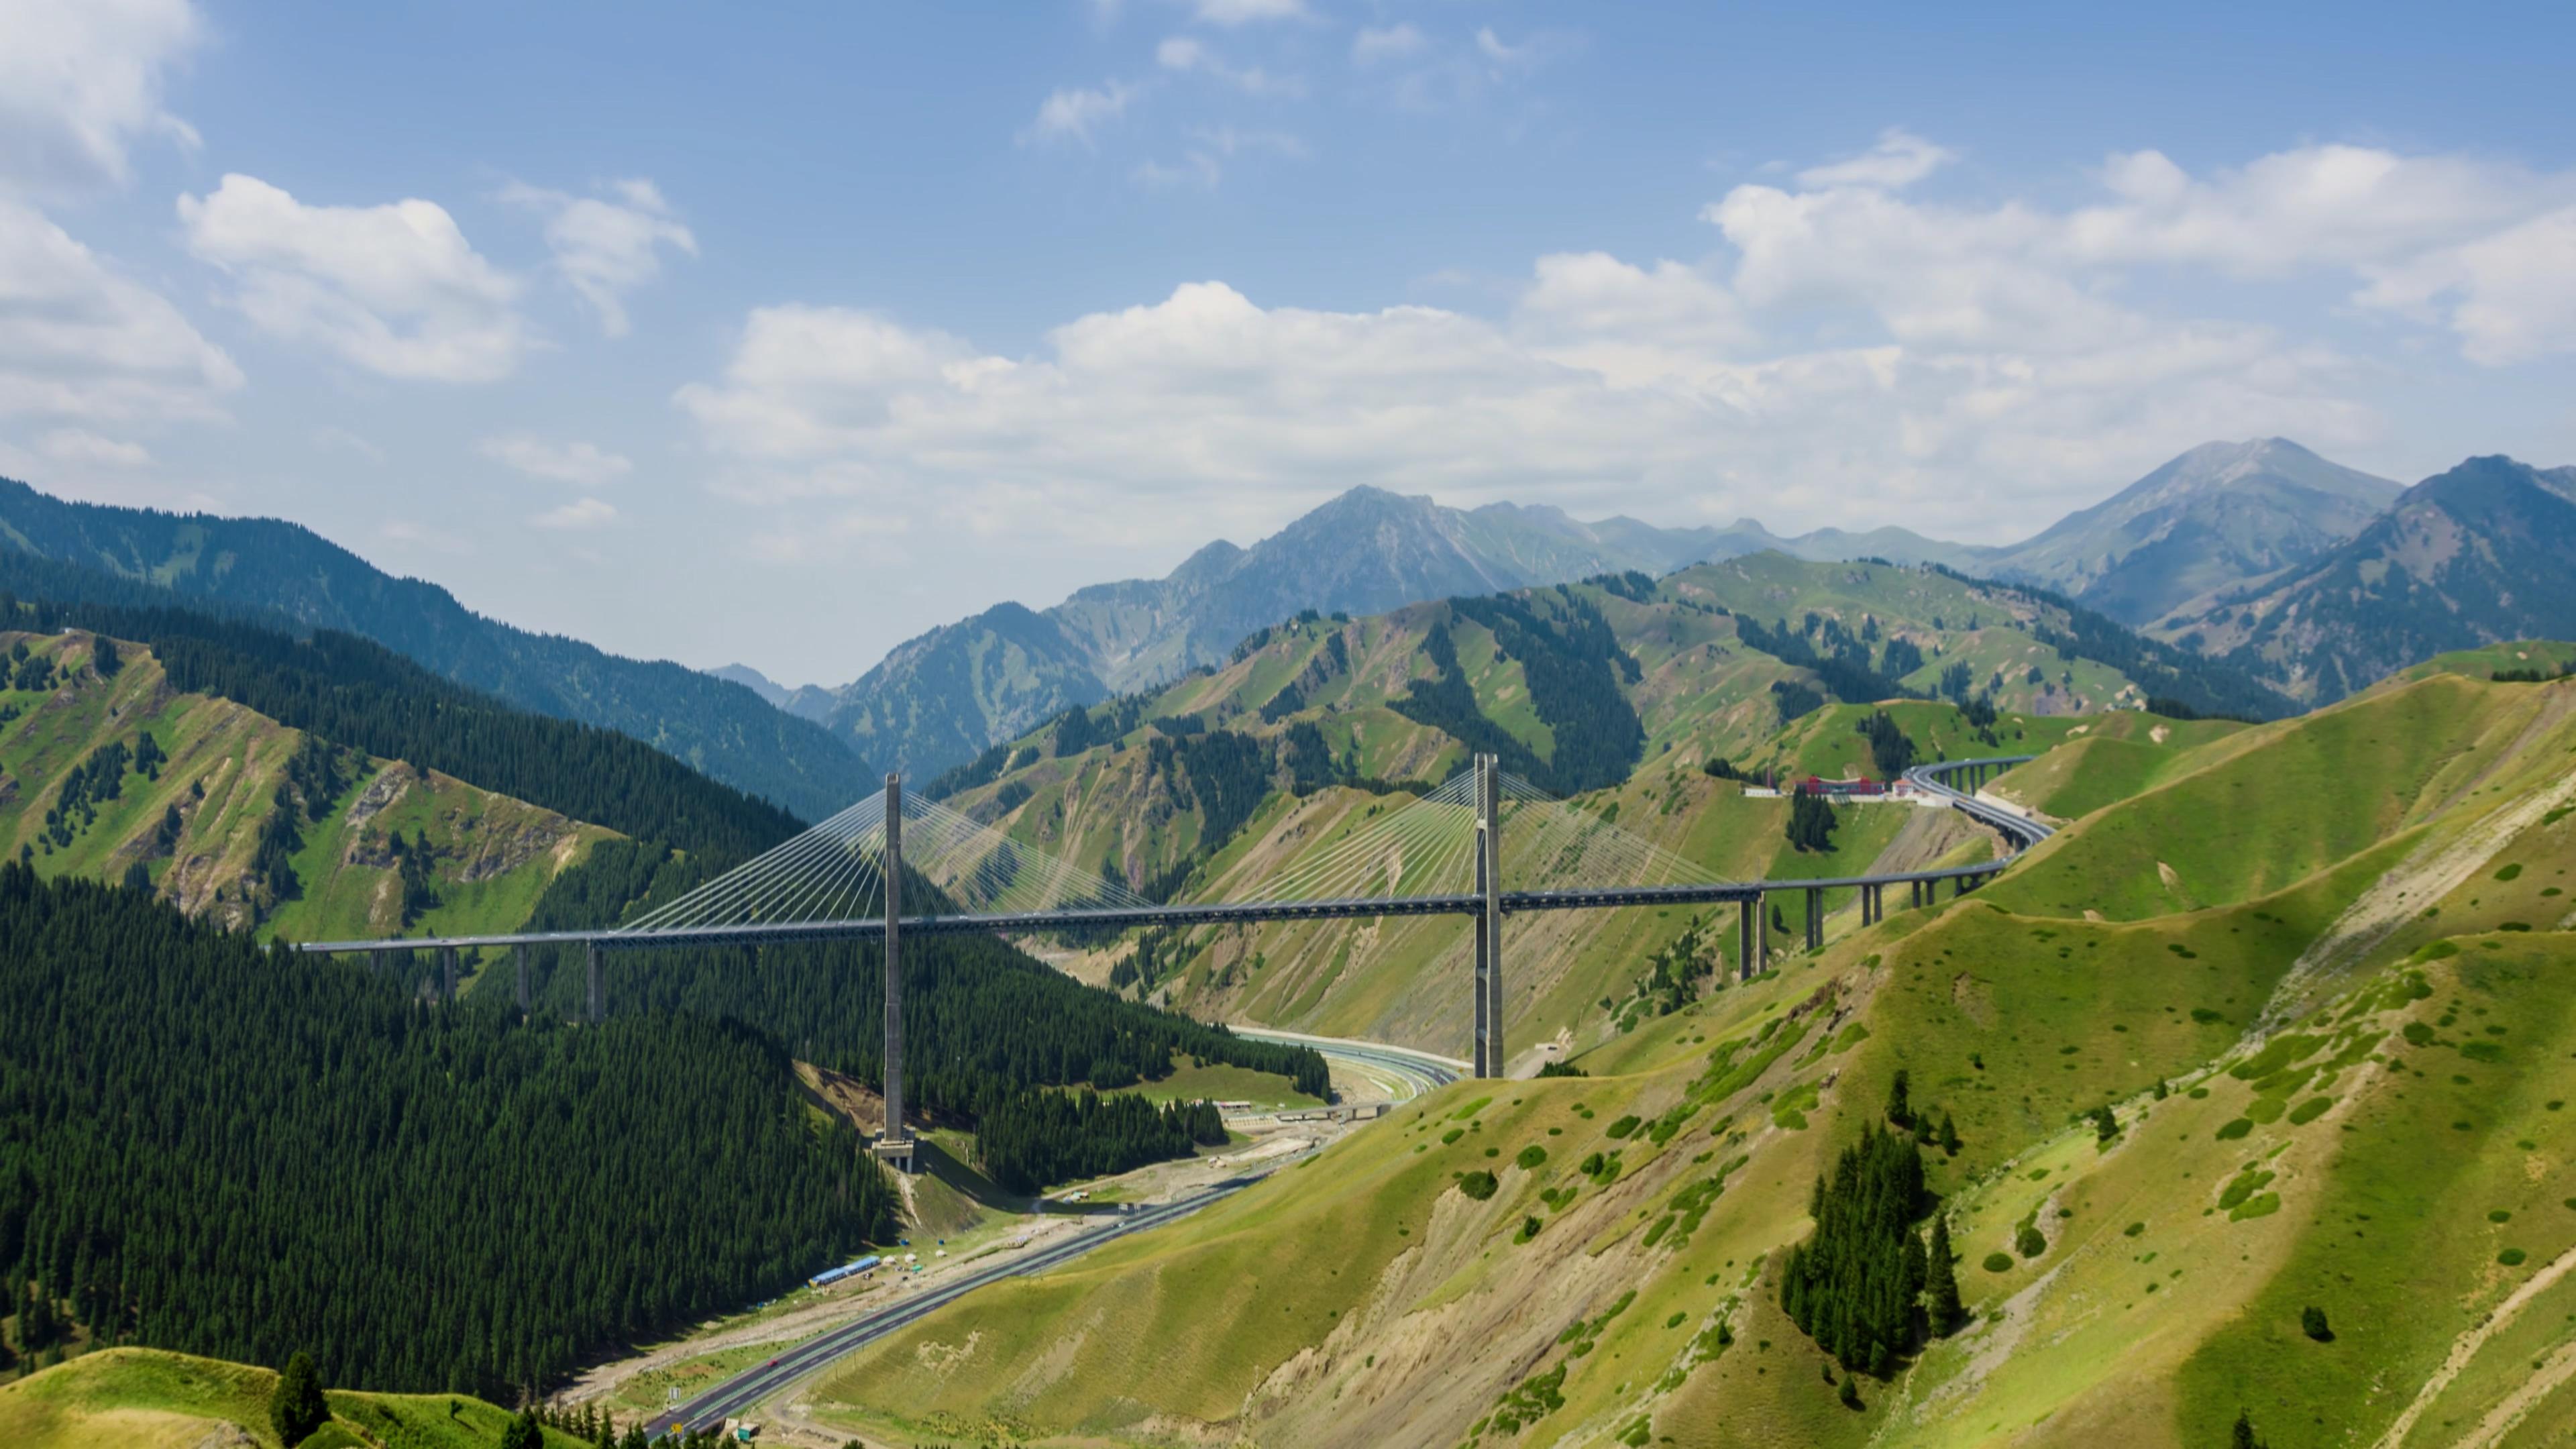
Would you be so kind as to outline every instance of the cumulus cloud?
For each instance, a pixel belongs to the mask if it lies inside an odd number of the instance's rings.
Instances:
[[[1894,189],[1910,185],[1957,158],[1955,153],[1897,127],[1890,127],[1870,150],[1844,160],[1808,168],[1798,173],[1798,182],[1805,187],[1865,186]]]
[[[126,422],[220,418],[223,397],[244,382],[231,356],[202,336],[166,298],[118,271],[30,206],[0,196],[0,415],[31,415],[68,420]]]
[[[1211,47],[1192,36],[1172,36],[1161,42],[1156,51],[1157,64],[1167,71],[1208,75],[1247,95],[1296,97],[1304,94],[1304,83],[1296,77],[1276,77],[1257,66],[1238,68],[1230,66]]]
[[[1020,134],[1022,144],[1042,144],[1074,140],[1087,148],[1095,143],[1095,132],[1122,116],[1138,90],[1128,83],[1113,80],[1097,88],[1062,88],[1051,93],[1041,105],[1035,118]]]
[[[482,456],[536,478],[594,488],[615,482],[633,470],[631,460],[585,441],[554,443],[520,432],[485,439],[478,448]]]
[[[1996,517],[2045,517],[2206,438],[2285,432],[2329,449],[2376,442],[2381,420],[2360,401],[2367,366],[2281,322],[2195,310],[2189,287],[2131,285],[2141,270],[2353,276],[2358,306],[2455,330],[2472,359],[2498,363],[2570,347],[2576,221],[2537,176],[2517,201],[2447,178],[2463,214],[2438,226],[2408,223],[2380,189],[2411,168],[2288,152],[2202,179],[2115,157],[2090,204],[1918,202],[1906,190],[1949,154],[1899,130],[1863,154],[1725,192],[1703,211],[1716,250],[1700,260],[1632,260],[1597,251],[1541,256],[1496,316],[1419,305],[1340,311],[1266,305],[1217,280],[1183,284],[1156,301],[1069,319],[1028,350],[1002,353],[863,309],[785,305],[752,312],[721,376],[678,390],[727,497],[776,510],[774,534],[830,554],[836,516],[1122,544],[1194,542],[1231,509],[1257,531],[1359,480],[1471,502],[1511,497],[1723,519],[1751,510],[1790,523],[1884,521],[1893,511],[1920,529],[1987,535]],[[2224,217],[2279,218],[2311,206],[2314,247],[2286,257]]]
[[[258,178],[230,173],[208,197],[181,196],[177,204],[190,252],[236,278],[232,303],[264,332],[293,341],[317,345],[360,367],[391,377],[456,382],[489,382],[509,375],[534,341],[515,304],[521,284],[473,250],[449,213],[435,203],[416,199],[365,207],[310,205]]]
[[[1350,49],[1353,63],[1363,67],[1408,58],[1421,52],[1427,44],[1426,38],[1418,28],[1408,22],[1385,27],[1362,26],[1355,35]]]
[[[585,497],[533,516],[529,520],[536,527],[570,531],[587,531],[599,529],[615,521],[619,513],[612,505],[595,497]]]
[[[193,148],[197,133],[161,106],[166,80],[203,38],[204,27],[190,0],[11,0],[0,16],[0,178],[34,190],[68,190],[123,183],[129,174],[127,149],[139,137],[160,134]]]
[[[677,220],[656,186],[647,179],[631,179],[612,183],[601,196],[578,196],[521,185],[506,189],[505,198],[545,215],[545,235],[555,267],[597,315],[603,332],[613,337],[626,335],[630,326],[623,298],[659,276],[664,248],[695,256],[698,250],[692,232]]]
[[[1476,48],[1497,75],[1532,72],[1581,48],[1580,38],[1572,33],[1546,30],[1533,31],[1516,43],[1507,43],[1490,27],[1479,27],[1474,36]]]

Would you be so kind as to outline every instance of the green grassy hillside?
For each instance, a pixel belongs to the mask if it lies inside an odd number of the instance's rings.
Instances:
[[[2354,700],[2303,722],[2249,729],[2137,721],[2075,736],[2039,761],[2050,797],[2103,802],[1985,891],[1838,937],[1823,953],[1584,1043],[1585,1078],[1457,1084],[1179,1227],[1120,1242],[1071,1271],[995,1288],[863,1351],[814,1393],[817,1414],[864,1436],[1144,1444],[1177,1436],[1306,1444],[2221,1445],[2240,1410],[2272,1446],[2557,1443],[2576,1426],[2576,1013],[2562,984],[2576,960],[2567,871],[2576,867],[2576,684],[2498,685],[2444,675]],[[1780,1310],[1782,1255],[1806,1237],[1809,1185],[1881,1111],[1901,1068],[1917,1115],[1949,1124],[1960,1145],[1922,1158],[1953,1235],[1967,1323],[1839,1397],[1841,1373]],[[1755,849],[1713,794],[1659,814],[1669,793],[1731,790],[1690,772],[1649,770],[1616,793],[1622,816]],[[2189,885],[2186,899],[2155,872],[2161,858]]]
[[[229,701],[173,691],[150,652],[130,643],[115,645],[118,662],[101,678],[92,635],[50,635],[0,634],[0,650],[27,655],[7,664],[0,708],[0,851],[25,855],[43,875],[75,874],[118,881],[140,863],[160,892],[191,914],[300,939],[388,936],[407,929],[394,836],[428,845],[425,879],[435,903],[416,901],[409,931],[506,931],[524,921],[548,882],[608,832],[404,763],[335,751],[328,799],[279,802],[305,735]],[[290,890],[260,866],[261,840],[282,808],[296,826]]]
[[[203,1446],[279,1446],[267,1409],[277,1375],[266,1369],[154,1350],[121,1348],[89,1353],[0,1387],[0,1440],[17,1449],[199,1449]],[[327,1394],[334,1419],[304,1443],[330,1449],[488,1449],[499,1442],[510,1413],[478,1398],[453,1395],[398,1395],[336,1391]],[[541,1430],[548,1449],[578,1449],[584,1441],[553,1429]]]

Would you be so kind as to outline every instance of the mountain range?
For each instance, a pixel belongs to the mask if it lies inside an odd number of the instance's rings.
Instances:
[[[678,664],[625,659],[574,639],[528,631],[474,614],[436,584],[387,574],[308,529],[278,520],[176,514],[63,500],[0,478],[0,546],[161,585],[184,597],[260,623],[301,633],[326,628],[369,638],[452,680],[532,711],[619,731],[664,750],[709,775],[814,820],[830,814],[869,788],[867,764],[810,722],[779,712],[752,691]]]
[[[861,678],[841,687],[786,690],[739,664],[720,672],[831,731],[864,757],[922,778],[958,764],[1066,709],[1169,683],[1193,669],[1224,663],[1245,636],[1303,612],[1375,614],[1414,601],[1501,591],[1633,570],[1659,576],[1695,564],[1774,550],[1811,563],[1874,558],[2043,587],[2134,627],[2181,605],[2308,565],[2363,529],[2400,491],[2399,485],[2335,464],[2288,440],[2275,438],[2203,444],[2016,546],[1944,543],[1898,527],[1779,536],[1750,518],[1723,527],[1663,528],[1624,516],[1586,522],[1551,507],[1498,503],[1466,511],[1364,485],[1345,492],[1249,548],[1212,542],[1165,577],[1088,586],[1049,610],[1008,603],[909,640]]]
[[[2576,559],[2576,468],[2539,469],[2502,456],[2474,458],[2414,486],[2350,538],[2284,575],[2220,595],[2207,607],[2167,622],[2155,631],[2198,651],[2226,657],[2305,700],[2329,703],[2442,651],[2505,640],[2576,636],[2576,590],[2569,587],[2569,564]]]

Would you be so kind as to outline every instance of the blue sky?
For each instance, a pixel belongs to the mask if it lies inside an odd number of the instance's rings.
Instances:
[[[1009,597],[1043,607],[1084,582],[1163,571],[1213,536],[1249,541],[1352,483],[1681,524],[1755,516],[1779,530],[1889,522],[1979,542],[2021,537],[2205,439],[2277,433],[2407,482],[2478,451],[2576,460],[2576,135],[2563,120],[2567,7],[1986,7],[1967,19],[1904,7],[1545,6],[1488,0],[1173,0],[922,6],[250,6],[177,0],[0,1],[0,472],[73,497],[288,517],[510,621],[704,666],[741,658],[789,682],[848,680],[903,637]]]

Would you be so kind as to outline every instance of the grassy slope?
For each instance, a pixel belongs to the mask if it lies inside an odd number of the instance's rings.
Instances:
[[[145,1349],[113,1349],[86,1355],[0,1388],[0,1440],[17,1449],[194,1449],[198,1445],[237,1442],[225,1426],[233,1426],[264,1449],[278,1444],[266,1408],[276,1375],[265,1369]],[[333,1391],[328,1396],[336,1421],[306,1443],[399,1444],[409,1449],[481,1449],[497,1443],[509,1414],[482,1400],[457,1396],[415,1396]],[[544,1440],[553,1449],[578,1449],[579,1440],[549,1429]]]
[[[157,663],[140,645],[121,645],[125,666],[107,681],[89,671],[87,635],[0,636],[0,646],[18,640],[65,665],[69,682],[44,692],[0,690],[0,703],[20,712],[0,730],[0,765],[10,784],[0,791],[0,850],[32,849],[39,872],[120,879],[131,863],[143,859],[158,888],[188,911],[243,926],[259,914],[243,880],[301,734],[229,701],[171,691]],[[431,772],[371,759],[321,820],[299,822],[305,846],[292,857],[303,895],[258,918],[261,931],[308,939],[389,935],[401,929],[395,872],[383,846],[391,829],[431,840],[433,886],[441,900],[412,929],[463,932],[509,929],[524,921],[547,882],[607,832]],[[45,840],[45,820],[70,772],[112,741],[132,745],[148,729],[167,757],[156,782],[129,768],[118,799],[104,803],[64,848]],[[155,856],[149,844],[166,811],[176,807],[184,821],[175,850]]]
[[[1933,912],[1904,912],[1774,976],[1605,1041],[1582,1058],[1593,1080],[1459,1085],[1170,1233],[1123,1242],[1078,1270],[940,1314],[854,1359],[817,1399],[883,1429],[881,1406],[916,1405],[914,1431],[963,1432],[996,1419],[1030,1435],[1130,1440],[1192,1421],[1270,1442],[1679,1444],[2222,1443],[2241,1404],[2281,1449],[2371,1441],[2456,1354],[2466,1367],[2428,1403],[2410,1445],[2455,1442],[2536,1378],[2531,1364],[2576,1369],[2576,1146],[2561,1108],[2576,1095],[2576,1009],[2554,984],[2575,963],[2564,872],[2576,861],[2576,811],[2552,820],[2537,808],[2566,793],[2576,688],[2432,683],[2441,707],[2360,699],[2295,729],[2245,730],[2192,747],[2201,756],[2070,830],[2025,871]],[[1776,1306],[1766,1257],[1801,1235],[1805,1187],[1830,1150],[1873,1117],[1895,1069],[1957,1123],[1966,1149],[1934,1170],[1977,1321],[1887,1384],[1866,1380],[1860,1413],[1844,1410]],[[2325,806],[2302,874],[2272,853],[2305,838],[2266,825],[2263,849],[2207,846],[2194,867],[2223,900],[2089,921],[2056,900],[2079,873],[2117,877],[2143,824],[2204,815],[2246,771],[2295,777],[2315,757],[2346,758],[2417,722],[2411,750],[2366,755],[2410,792],[2361,811]],[[1789,1050],[1753,1076],[1708,1083],[1711,1059],[1756,1024],[1814,1004]],[[1701,1225],[1646,1246],[1679,1194],[1743,1157]],[[2576,1390],[2542,1373],[2515,1433],[2562,1433],[2576,1420]],[[2241,1033],[2274,995],[2321,1002],[2266,1058]],[[1560,1369],[1555,1408],[1542,1399],[1517,1436],[1486,1417],[1513,1385]],[[1668,1143],[1607,1137],[1617,1118],[1697,1101]],[[2299,994],[2311,941],[2350,936],[2353,948],[2316,991]],[[1980,1266],[2033,1220],[2049,1241],[1999,1274]],[[2243,809],[2267,815],[2310,809],[2316,789],[2267,790]],[[1489,1202],[1446,1190],[1452,1172],[1495,1169],[1501,1190]],[[2355,903],[2414,892],[2383,927],[2352,930]],[[1573,1171],[1582,1154],[1616,1150],[1622,1171],[1604,1190]],[[2123,1134],[2106,1151],[2078,1114],[2116,1101]],[[2312,1345],[2297,1333],[2297,1308],[2317,1302],[2341,1338]],[[2248,1164],[2273,1177],[2239,1195],[2251,1215],[2217,1205]],[[1537,1201],[1541,1187],[1577,1188],[1560,1212]],[[1524,1145],[1547,1149],[1534,1173],[1510,1165]],[[1722,1316],[1732,1344],[1698,1335]]]
[[[1858,631],[1874,622],[1880,636],[1914,639],[1927,661],[1903,682],[1928,694],[1944,669],[1965,659],[2008,717],[1998,732],[2005,750],[2056,740],[2061,718],[2135,700],[2136,690],[2119,674],[2093,662],[2060,660],[2029,632],[2039,615],[2029,606],[1941,575],[1869,565],[1813,564],[1769,554],[1684,570],[1642,603],[1585,585],[1571,588],[1602,613],[1643,674],[1626,692],[1646,732],[1646,767],[1725,757],[1748,769],[1772,766],[1837,774],[1868,757],[1844,707],[1810,719],[1783,744],[1771,684],[1807,675],[1741,643],[1730,610],[1796,625],[1811,611]],[[1140,719],[1195,715],[1210,726],[1270,735],[1309,722],[1367,778],[1443,781],[1464,764],[1464,746],[1389,709],[1426,670],[1420,641],[1449,611],[1427,602],[1369,618],[1277,626],[1231,664],[1177,680],[1146,701]],[[1145,774],[1142,725],[1119,743],[1056,759],[1045,731],[1020,742],[1022,765],[952,801],[1089,870],[1110,859],[1135,883],[1152,878],[1199,847],[1203,820],[1195,806]],[[1519,660],[1496,657],[1491,634],[1470,621],[1452,623],[1460,662],[1486,716],[1544,755],[1554,739],[1533,711]],[[1894,705],[1931,755],[1985,751],[1944,705]],[[1259,711],[1301,677],[1303,707],[1272,723]],[[1326,640],[1340,635],[1347,666],[1332,668]],[[1003,813],[995,799],[1005,788],[1030,797]],[[2025,677],[2034,665],[2046,676],[2036,685]]]

